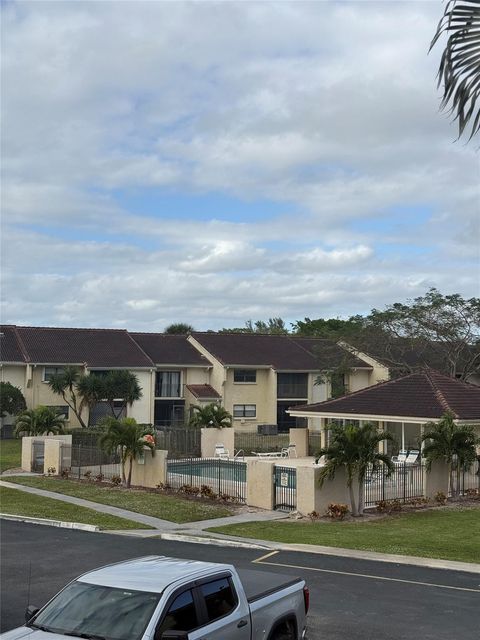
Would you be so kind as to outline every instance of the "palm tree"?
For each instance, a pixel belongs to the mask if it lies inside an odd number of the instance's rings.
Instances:
[[[78,397],[78,383],[84,376],[76,366],[66,366],[62,373],[53,375],[48,382],[50,389],[55,393],[61,396],[66,404],[69,406],[77,417],[82,427],[86,428],[87,426],[82,417],[82,406],[81,398]]]
[[[344,427],[340,425],[329,425],[330,435],[330,442],[328,446],[323,448],[318,452],[317,462],[320,457],[325,456],[326,462],[320,472],[320,486],[322,486],[326,479],[333,479],[337,470],[345,468],[348,484],[352,516],[363,515],[364,507],[364,487],[367,473],[374,473],[384,464],[387,468],[387,476],[391,473],[394,467],[389,456],[385,454],[379,453],[379,445],[381,441],[394,439],[390,433],[378,431],[376,426],[371,423],[366,423],[361,426],[348,424]],[[358,508],[355,498],[353,483],[358,481]]]
[[[186,323],[178,322],[180,323],[175,323],[171,324],[165,328],[165,333],[171,335],[186,335],[190,333],[194,332],[194,328],[190,325]]]
[[[133,373],[127,370],[112,370],[102,379],[104,397],[111,409],[112,415],[118,420],[127,406],[131,406],[134,402],[139,400],[143,394],[137,376]]]
[[[232,427],[232,415],[221,405],[214,403],[203,406],[196,405],[192,406],[193,412],[190,422],[190,425],[195,427],[214,428],[225,428]]]
[[[442,460],[447,463],[449,471],[449,484],[452,497],[458,497],[460,488],[459,483],[459,471],[468,469],[476,459],[476,446],[480,441],[475,435],[473,426],[455,424],[453,414],[447,413],[436,423],[431,422],[426,425],[422,440],[424,442],[423,453],[426,459],[427,471],[435,460]],[[455,474],[457,478],[456,484],[454,480]]]
[[[450,0],[447,4],[443,15],[430,46],[430,51],[444,33],[449,36],[441,58],[438,74],[438,87],[443,83],[443,95],[441,105],[442,109],[448,108],[455,115],[454,119],[458,120],[460,138],[470,120],[473,119],[469,140],[480,130],[480,110],[475,106],[480,96],[480,2],[476,0]]]
[[[155,439],[154,434],[151,428],[147,426],[138,424],[135,419],[129,418],[117,419],[110,417],[104,420],[105,431],[99,438],[99,445],[108,453],[112,453],[120,450],[121,455],[122,473],[122,481],[128,489],[130,487],[134,460],[143,455],[144,447],[148,447],[154,456],[155,452]],[[127,461],[129,462],[128,476],[126,475],[125,468]]]
[[[64,433],[65,420],[55,407],[42,406],[41,405],[34,409],[26,410],[19,414],[15,422],[15,434],[18,438],[21,434],[31,436],[48,435],[50,434],[55,435]]]

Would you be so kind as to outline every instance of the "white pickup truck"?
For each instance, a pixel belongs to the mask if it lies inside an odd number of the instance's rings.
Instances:
[[[176,559],[159,556],[148,556],[106,566],[89,572],[72,581],[40,610],[30,606],[26,609],[26,625],[1,635],[3,640],[61,640],[71,636],[91,640],[298,640],[306,638],[306,616],[309,604],[309,593],[304,581],[300,578],[261,571],[237,570],[231,565]]]

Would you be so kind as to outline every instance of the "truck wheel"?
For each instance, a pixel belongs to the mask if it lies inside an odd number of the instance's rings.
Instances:
[[[289,622],[284,623],[279,629],[275,631],[273,637],[272,635],[272,640],[297,640],[296,634],[293,625]]]

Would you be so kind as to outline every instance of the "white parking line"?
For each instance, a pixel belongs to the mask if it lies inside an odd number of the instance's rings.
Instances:
[[[277,551],[273,551],[251,562],[253,563],[302,570],[319,572],[357,577],[394,582],[410,584],[414,585],[469,592],[480,593],[480,589],[454,586],[410,580],[381,576],[366,574],[310,567],[299,565],[267,561],[267,559],[281,552]]]

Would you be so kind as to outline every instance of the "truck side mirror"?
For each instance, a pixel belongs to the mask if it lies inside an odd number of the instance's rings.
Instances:
[[[28,623],[39,610],[39,608],[34,605],[28,605],[25,611],[25,622]]]
[[[188,633],[184,631],[176,630],[167,630],[162,634],[161,639],[162,640],[188,640]]]

